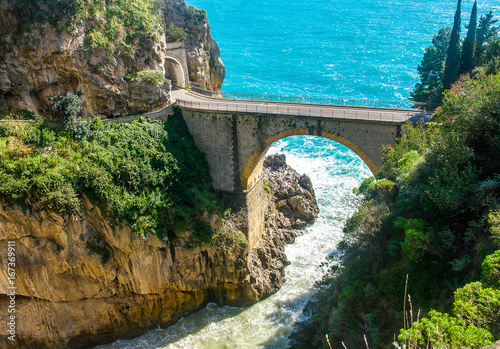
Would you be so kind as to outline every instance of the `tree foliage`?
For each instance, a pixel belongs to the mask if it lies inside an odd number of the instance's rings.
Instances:
[[[479,75],[475,78],[463,78],[444,96],[444,104],[435,114],[431,124],[404,125],[402,138],[392,147],[385,149],[384,161],[380,174],[362,183],[358,191],[366,197],[360,209],[346,223],[344,230],[345,236],[339,245],[342,267],[330,281],[329,309],[323,320],[317,323],[329,336],[332,343],[343,343],[348,347],[360,347],[365,334],[371,348],[386,348],[403,325],[403,318],[413,319],[414,327],[406,327],[400,338],[405,342],[412,338],[413,347],[421,347],[422,343],[432,342],[433,348],[476,348],[498,337],[498,284],[499,256],[496,250],[500,248],[500,176],[500,75]],[[408,278],[407,290],[412,300],[412,317],[408,312],[410,304],[406,301],[407,314],[403,314],[406,274]],[[421,314],[417,319],[417,308]],[[319,341],[323,341],[324,332]]]
[[[463,44],[462,52],[459,70],[459,75],[464,74],[468,72],[471,72],[474,67],[474,61],[476,45],[477,14],[477,1],[475,1],[472,10],[467,34]]]
[[[466,38],[460,48],[460,14],[461,4],[458,0],[453,29],[446,27],[441,28],[433,38],[431,46],[427,47],[421,62],[417,69],[420,79],[410,94],[410,99],[415,102],[415,106],[426,106],[432,108],[441,103],[444,93],[448,89],[464,74],[470,74],[474,75],[483,72],[494,75],[500,67],[500,41],[498,36],[500,28],[494,25],[498,22],[494,19],[491,10],[487,15],[482,15],[477,24],[477,5],[475,1],[471,14]]]
[[[59,93],[57,96],[49,96],[49,100],[51,103],[52,110],[63,120],[65,130],[73,137],[77,139],[80,139],[86,135],[89,130],[87,122],[78,117],[82,108],[82,102],[77,94],[71,92],[64,94]]]
[[[453,27],[451,33],[449,45],[447,50],[447,54],[445,63],[445,67],[443,75],[443,87],[445,90],[450,88],[453,83],[458,80],[459,74],[458,68],[460,61],[460,40],[461,18],[461,0],[458,0],[457,4],[457,8],[455,14]]]
[[[167,30],[167,40],[173,41],[176,42],[184,41],[186,39],[187,35],[182,28],[178,27],[173,23],[171,23]]]
[[[440,100],[443,87],[442,83],[447,50],[449,43],[451,32],[451,27],[442,27],[439,31],[433,38],[430,46],[426,48],[423,58],[417,69],[417,71],[420,77],[420,82],[416,84],[410,95],[411,99],[415,102],[423,102],[438,103]]]

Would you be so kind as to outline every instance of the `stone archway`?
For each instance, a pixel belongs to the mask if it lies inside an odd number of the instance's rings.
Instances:
[[[166,56],[164,65],[165,69],[165,77],[173,82],[171,84],[177,87],[183,88],[187,87],[188,83],[187,74],[187,69],[183,67],[182,63],[175,57],[171,56]]]
[[[263,146],[257,146],[245,163],[241,177],[241,185],[244,190],[250,189],[257,182],[258,182],[261,176],[264,159],[269,149],[274,142],[286,137],[300,135],[310,135],[310,130],[307,128],[294,128],[282,131],[270,137],[265,140]],[[335,133],[322,130],[320,136],[337,142],[347,147],[359,156],[366,164],[374,175],[379,172],[379,168],[366,152],[350,140]]]

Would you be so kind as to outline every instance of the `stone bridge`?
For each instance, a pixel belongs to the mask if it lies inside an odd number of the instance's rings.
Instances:
[[[291,103],[237,100],[228,100],[208,97],[177,89],[171,93],[180,107],[185,121],[197,145],[206,155],[209,165],[214,188],[224,197],[234,204],[248,208],[248,226],[247,237],[252,248],[264,232],[264,196],[261,176],[263,161],[268,150],[275,141],[288,136],[301,135],[314,135],[324,137],[343,144],[355,152],[367,165],[375,175],[382,165],[382,146],[394,144],[396,138],[400,136],[401,126],[409,119],[424,116],[416,110]]]

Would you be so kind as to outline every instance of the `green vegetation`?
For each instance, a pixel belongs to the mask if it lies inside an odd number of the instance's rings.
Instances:
[[[146,70],[135,73],[136,74],[131,74],[126,76],[126,79],[132,81],[147,81],[152,84],[159,86],[162,86],[166,81],[165,77],[161,71],[151,70]]]
[[[220,214],[220,207],[214,193],[210,190],[208,168],[203,154],[197,149],[180,117],[176,116],[168,123],[161,123],[142,118],[129,123],[103,123],[99,120],[88,120],[88,133],[76,137],[76,133],[50,129],[44,122],[24,123],[2,123],[0,133],[0,197],[6,202],[23,206],[35,205],[40,208],[53,210],[62,214],[71,214],[80,209],[82,196],[85,195],[99,204],[103,210],[116,219],[116,223],[127,222],[138,235],[156,233],[162,236],[173,235],[177,227],[194,228],[200,236],[210,231],[202,217],[208,213]],[[73,113],[74,98],[60,96],[56,99],[62,113]]]
[[[66,29],[70,33],[74,33],[77,25],[90,21],[94,23],[87,28],[84,44],[89,49],[101,48],[113,53],[116,49],[120,52],[130,53],[131,45],[145,43],[156,39],[156,33],[161,23],[160,10],[161,5],[158,1],[145,0],[19,0],[15,0],[10,5],[11,11],[20,19],[17,31],[23,38],[40,25],[48,23],[60,31]]]
[[[78,95],[70,92],[63,95],[60,93],[56,96],[49,96],[49,100],[51,104],[52,109],[56,114],[63,121],[65,130],[75,139],[80,139],[86,135],[89,131],[88,125],[86,121],[81,120],[78,116],[81,111],[81,105],[82,103]]]
[[[205,9],[200,9],[190,5],[187,6],[187,11],[185,14],[186,18],[189,19],[193,20],[195,25],[202,25],[207,19],[207,13]]]
[[[187,35],[182,28],[178,27],[173,23],[171,23],[167,30],[167,39],[168,41],[177,42],[183,41],[186,39]]]
[[[49,23],[60,31],[64,26],[68,26],[72,23],[80,21],[85,17],[85,10],[87,1],[83,0],[15,0],[10,3],[12,12],[14,12],[15,16],[20,19],[17,30],[21,32],[29,30],[31,26]]]
[[[470,22],[469,22],[467,35],[464,41],[463,46],[461,59],[459,69],[459,75],[464,74],[468,72],[471,72],[474,67],[474,61],[476,41],[477,19],[477,3],[475,0],[471,14]]]
[[[0,108],[0,120],[35,120],[36,118],[36,114],[30,111],[25,110],[16,108],[11,108],[5,107],[4,109]]]
[[[453,83],[458,80],[459,75],[460,51],[460,40],[461,18],[461,0],[458,0],[454,20],[454,24],[451,33],[449,45],[447,50],[447,54],[446,59],[443,76],[443,87],[445,90],[450,88]]]
[[[497,21],[493,19],[492,11],[485,15],[481,16],[477,25],[477,4],[474,3],[468,27],[467,36],[460,48],[460,23],[461,1],[458,0],[453,29],[444,26],[433,38],[431,45],[426,48],[423,58],[417,70],[421,80],[415,86],[410,95],[411,100],[417,105],[425,105],[433,107],[442,101],[444,91],[448,89],[459,79],[460,75],[467,74],[477,75],[483,72],[494,74],[500,67],[500,28],[495,25]]]
[[[103,30],[90,29],[86,34],[85,45],[92,49],[101,47],[110,51],[116,50],[130,53],[131,45],[133,45],[150,42],[156,39],[156,30],[159,28],[160,22],[159,12],[155,3],[149,0],[94,0],[92,1],[88,0],[84,9],[84,14],[82,18],[100,22],[105,26]]]
[[[321,285],[323,302],[318,305],[310,325],[318,331],[316,346],[328,347],[324,337],[327,333],[334,348],[342,348],[342,342],[349,348],[364,348],[364,334],[372,349],[389,347],[402,328],[399,339],[406,348],[423,348],[429,343],[431,348],[478,348],[499,338],[500,290],[500,156],[500,74],[494,75],[479,74],[476,78],[463,78],[444,96],[444,104],[433,116],[433,122],[426,127],[421,124],[403,126],[403,136],[395,146],[385,149],[385,160],[381,171],[375,178],[366,179],[356,191],[365,195],[365,200],[357,213],[348,220],[344,229],[345,237],[338,247],[342,255],[341,263]]]

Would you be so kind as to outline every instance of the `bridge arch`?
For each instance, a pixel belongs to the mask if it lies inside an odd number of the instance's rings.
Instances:
[[[292,128],[279,132],[268,138],[260,145],[256,147],[247,160],[243,169],[241,179],[241,185],[244,190],[250,189],[258,181],[261,176],[264,159],[269,149],[273,143],[285,137],[301,135],[311,135],[309,128]],[[337,142],[347,147],[359,156],[369,168],[373,174],[379,173],[379,169],[377,165],[366,152],[357,145],[348,139],[335,133],[326,131],[321,131],[320,134],[315,129],[314,135],[326,138]]]
[[[165,55],[165,65],[164,63],[165,70],[165,77],[171,80],[173,85],[182,88],[188,87],[188,72],[187,67],[184,67],[180,60],[176,57],[172,55]]]

